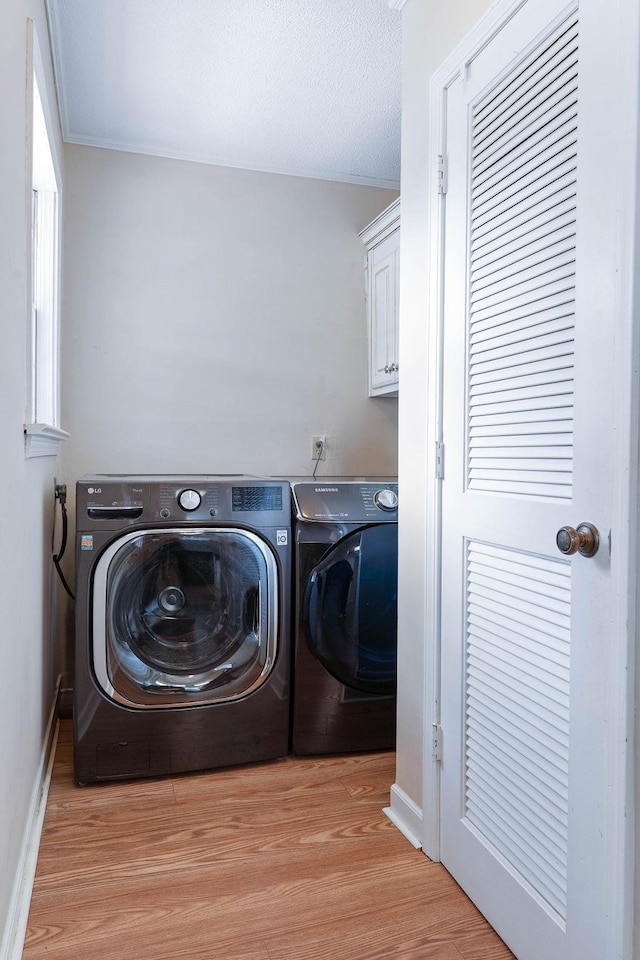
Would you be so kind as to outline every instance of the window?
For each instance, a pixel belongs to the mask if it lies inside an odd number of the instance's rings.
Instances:
[[[30,125],[31,163],[30,326],[29,335],[30,351],[28,376],[27,421],[25,428],[27,457],[57,454],[58,442],[68,436],[60,427],[59,404],[59,323],[60,229],[59,206],[60,182],[47,120],[49,116],[43,70],[35,31],[30,23],[31,84],[30,95],[31,108]]]

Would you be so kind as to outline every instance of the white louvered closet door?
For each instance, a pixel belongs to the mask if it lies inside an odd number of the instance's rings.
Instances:
[[[609,563],[612,341],[602,287],[615,272],[612,203],[601,191],[597,126],[580,91],[593,87],[594,2],[570,6],[558,0],[527,0],[471,62],[465,64],[447,92],[446,133],[448,184],[445,200],[443,311],[443,431],[446,473],[442,487],[442,676],[441,859],[521,960],[603,960],[607,955],[607,855],[602,812],[606,804],[606,714],[598,701],[607,681]],[[595,559],[562,556],[555,544],[558,529],[586,521],[595,524],[605,539]],[[591,35],[583,52],[582,7],[589,9]]]

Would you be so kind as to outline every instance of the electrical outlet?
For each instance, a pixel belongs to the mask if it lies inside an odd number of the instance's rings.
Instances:
[[[311,459],[315,461],[322,460],[326,460],[326,435],[317,435],[312,437],[312,442]]]

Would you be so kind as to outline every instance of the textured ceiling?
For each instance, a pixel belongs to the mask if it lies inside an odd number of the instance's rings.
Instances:
[[[252,169],[397,187],[400,175],[400,93],[401,33],[400,12],[389,8],[389,0],[47,0],[65,141]]]

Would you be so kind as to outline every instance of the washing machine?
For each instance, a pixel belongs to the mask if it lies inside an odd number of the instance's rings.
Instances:
[[[283,757],[287,754],[289,737],[291,524],[290,489],[286,482],[240,477],[177,477],[93,476],[76,483],[76,651],[74,697],[74,772],[78,783],[172,774]]]
[[[397,584],[397,482],[327,481],[293,481],[295,597],[292,726],[292,752],[298,755],[336,753],[387,749],[395,746],[396,696]]]

